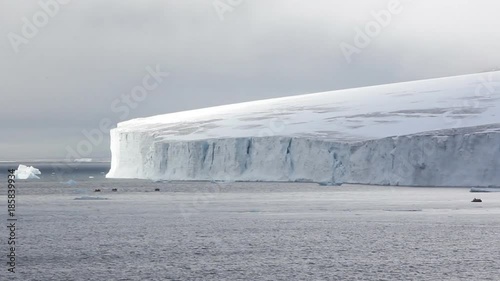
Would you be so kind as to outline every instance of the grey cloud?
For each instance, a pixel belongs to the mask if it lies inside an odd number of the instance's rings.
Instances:
[[[71,1],[26,45],[22,45],[19,55],[14,53],[7,38],[9,32],[21,33],[22,17],[30,17],[38,10],[37,1],[1,1],[0,6],[0,34],[5,37],[0,43],[0,92],[2,96],[0,118],[5,121],[0,124],[0,160],[16,158],[63,158],[66,146],[73,145],[82,137],[81,130],[95,128],[103,117],[119,122],[119,114],[111,110],[111,102],[141,83],[147,65],[159,65],[172,75],[131,112],[129,118],[139,117],[229,103],[362,86],[470,73],[498,67],[500,63],[500,39],[496,35],[500,20],[496,14],[500,5],[495,1],[482,0],[476,1],[402,1],[404,11],[393,18],[391,24],[348,64],[339,48],[340,42],[352,42],[355,27],[363,27],[372,17],[370,12],[385,9],[389,0],[362,1],[245,0],[221,21],[214,9],[212,0],[140,1],[107,0]],[[94,157],[109,157],[106,139],[93,153]],[[19,143],[30,147],[30,151],[19,149]],[[9,137],[9,131],[15,131],[16,141]],[[44,127],[52,133],[44,134]]]

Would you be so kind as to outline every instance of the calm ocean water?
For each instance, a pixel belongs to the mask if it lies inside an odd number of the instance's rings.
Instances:
[[[70,169],[53,167],[51,163],[33,163],[43,172],[40,180],[17,181],[16,274],[6,272],[7,234],[4,226],[0,232],[2,264],[0,280],[291,280],[500,280],[500,252],[498,246],[500,234],[500,193],[471,193],[465,188],[420,188],[357,186],[325,187],[314,184],[280,183],[155,182],[144,180],[110,180],[103,177],[110,163],[83,163]],[[7,183],[6,170],[18,165],[0,163],[0,173],[4,181],[0,190],[0,222],[7,224],[6,188]],[[480,197],[484,203],[470,203],[472,197]],[[100,194],[93,191],[97,188],[101,189]]]

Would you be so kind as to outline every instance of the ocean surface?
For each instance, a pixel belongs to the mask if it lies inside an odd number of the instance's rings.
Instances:
[[[7,272],[8,234],[6,227],[0,228],[1,258],[0,280],[104,280],[340,280],[500,280],[500,193],[470,193],[468,188],[420,188],[347,185],[332,187],[306,183],[171,182],[154,182],[146,180],[111,180],[104,177],[110,163],[81,163],[69,168],[66,164],[31,163],[42,171],[41,180],[17,180],[16,185],[16,259],[16,274]],[[0,191],[0,221],[7,226],[7,169],[17,167],[17,163],[0,163],[0,175],[4,182]],[[481,198],[483,203],[470,203],[474,197]]]

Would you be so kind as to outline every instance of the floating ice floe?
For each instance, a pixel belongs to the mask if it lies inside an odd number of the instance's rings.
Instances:
[[[92,158],[77,158],[79,159],[75,159],[74,162],[92,162]]]
[[[17,179],[40,179],[40,177],[36,176],[41,174],[40,170],[31,166],[28,166],[20,164],[14,174]]]
[[[71,179],[66,182],[63,183],[70,186],[78,184],[77,183],[77,182]]]
[[[84,196],[80,197],[74,198],[74,200],[108,200],[108,198],[99,197],[87,196]]]
[[[491,192],[500,192],[500,187],[472,187],[470,190],[470,192],[482,193]]]

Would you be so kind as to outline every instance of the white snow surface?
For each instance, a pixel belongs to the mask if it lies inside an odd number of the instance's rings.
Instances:
[[[32,166],[28,166],[20,164],[17,169],[17,170],[14,171],[14,176],[15,174],[16,179],[39,179],[41,178],[37,176],[41,174],[41,173],[39,169],[35,168]]]
[[[173,180],[310,181],[328,183],[347,183],[438,186],[493,185],[500,183],[500,71],[384,85],[265,100],[221,106],[135,119],[120,123],[111,132],[112,166],[107,178],[141,178]]]

